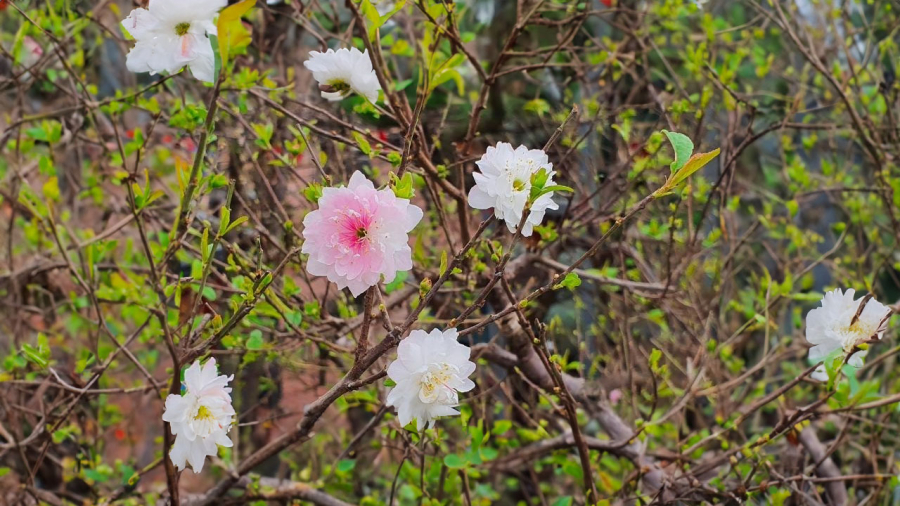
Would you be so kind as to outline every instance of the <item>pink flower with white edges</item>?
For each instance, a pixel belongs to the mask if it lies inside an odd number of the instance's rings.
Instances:
[[[378,283],[383,274],[386,282],[391,282],[398,271],[409,271],[412,267],[411,250],[408,244],[408,234],[424,216],[422,210],[405,199],[396,197],[390,189],[376,190],[373,183],[357,170],[351,177],[347,187],[325,188],[318,202],[319,209],[308,214],[304,220],[302,253],[308,254],[307,271],[312,275],[325,276],[341,289],[348,288],[355,297]]]

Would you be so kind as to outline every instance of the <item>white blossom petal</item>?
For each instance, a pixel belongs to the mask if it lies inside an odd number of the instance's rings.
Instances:
[[[505,222],[509,231],[514,233],[521,219],[530,196],[533,175],[544,169],[548,176],[545,186],[551,186],[555,184],[552,177],[555,173],[545,152],[541,150],[530,150],[524,146],[513,149],[511,144],[502,142],[488,148],[480,160],[476,163],[480,171],[473,174],[475,185],[468,194],[468,204],[475,209],[486,209],[493,208],[496,217]],[[553,192],[549,192],[534,201],[522,229],[522,235],[527,237],[533,233],[533,228],[541,224],[547,209],[555,210],[559,207],[552,199]]]
[[[457,341],[458,334],[455,328],[442,332],[436,329],[429,333],[419,330],[414,331],[398,345],[398,358],[388,366],[388,376],[397,384],[389,391],[386,401],[388,406],[396,407],[400,424],[405,426],[415,418],[418,431],[432,424],[437,417],[459,414],[455,408],[458,404],[458,393],[472,390],[476,386],[468,377],[475,369],[475,364],[469,360],[470,349]]]
[[[884,332],[888,317],[892,314],[892,310],[874,299],[869,299],[861,309],[863,298],[854,299],[855,291],[852,289],[845,291],[838,289],[826,292],[821,307],[811,310],[806,316],[806,340],[813,345],[809,350],[808,359],[814,363],[820,362],[836,351],[842,351],[844,358],[849,353],[854,353],[846,363],[857,368],[862,367],[865,350],[858,350],[859,345],[874,339],[880,339]],[[827,374],[823,366],[810,375],[810,378],[822,381],[827,380]]]
[[[231,390],[227,385],[233,376],[219,375],[215,360],[210,358],[202,367],[198,360],[186,369],[183,383],[186,391],[181,395],[170,394],[166,400],[166,409],[162,416],[163,420],[170,423],[171,432],[177,437],[169,453],[169,457],[177,468],[184,469],[189,462],[194,472],[198,473],[202,470],[206,456],[217,455],[218,446],[233,446],[228,433],[234,420],[235,414],[230,394]]]
[[[377,102],[379,92],[381,88],[367,51],[360,52],[357,48],[341,48],[336,51],[330,48],[325,53],[314,51],[310,52],[310,58],[304,62],[304,66],[313,73],[313,77],[319,85],[334,88],[333,91],[321,91],[322,97],[328,100],[335,101],[341,100],[352,92],[357,93],[373,103]]]
[[[227,0],[151,0],[147,9],[134,9],[122,23],[122,28],[136,40],[135,45],[127,55],[126,66],[132,72],[166,73],[173,74],[188,65],[196,78],[208,82],[214,82],[214,53],[208,35],[217,33],[213,19],[221,8],[227,5]]]

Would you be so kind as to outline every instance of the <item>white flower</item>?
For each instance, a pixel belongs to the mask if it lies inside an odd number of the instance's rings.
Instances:
[[[851,289],[844,292],[838,288],[825,294],[821,307],[812,310],[807,314],[806,327],[806,340],[814,345],[809,351],[809,360],[814,363],[821,361],[836,351],[841,351],[845,357],[861,344],[874,339],[881,339],[892,311],[886,306],[873,299],[866,301],[862,298],[854,300],[855,291]],[[858,368],[862,366],[867,350],[857,350],[847,361],[848,365]],[[820,366],[810,377],[817,380],[826,381],[828,377],[824,366]]]
[[[128,69],[133,72],[148,72],[155,74],[162,72],[175,73],[188,64],[194,77],[206,82],[215,82],[215,62],[213,49],[208,34],[216,35],[217,31],[213,19],[221,8],[227,5],[227,0],[149,0],[149,9],[135,8],[126,19],[122,21],[122,26],[137,42],[128,54],[126,64]]]
[[[475,364],[469,360],[470,349],[457,341],[457,329],[449,329],[443,332],[435,328],[429,333],[417,329],[399,343],[397,359],[388,367],[388,376],[397,384],[387,396],[387,405],[396,407],[400,424],[404,426],[415,418],[417,422],[417,430],[421,430],[427,425],[433,425],[433,420],[438,417],[459,414],[454,407],[458,405],[458,392],[468,392],[476,385],[467,377],[475,371]]]
[[[504,220],[510,232],[515,232],[529,198],[532,185],[531,177],[543,168],[547,171],[548,179],[545,186],[554,186],[552,177],[555,173],[544,150],[530,150],[523,145],[513,150],[511,143],[499,142],[496,147],[489,147],[477,164],[480,171],[473,174],[476,184],[470,191],[468,197],[469,205],[476,209],[486,209],[493,208],[496,218]],[[534,226],[540,225],[547,209],[555,210],[559,207],[552,199],[553,192],[549,192],[536,199],[522,228],[522,235],[526,237],[531,236]]]
[[[171,430],[176,438],[169,457],[178,469],[184,469],[188,461],[194,472],[198,473],[202,470],[206,456],[215,456],[218,451],[218,445],[229,447],[233,444],[228,435],[235,413],[230,395],[231,388],[226,386],[233,376],[218,376],[215,359],[210,358],[202,368],[199,361],[195,361],[184,373],[184,395],[169,394],[166,400],[166,409],[162,419],[170,424]]]
[[[360,52],[357,48],[346,49],[342,48],[336,51],[329,49],[324,53],[314,51],[310,52],[310,59],[304,62],[304,66],[313,73],[313,77],[319,83],[322,97],[332,101],[338,101],[354,92],[367,98],[370,102],[375,103],[378,98],[378,93],[381,88],[367,51]]]

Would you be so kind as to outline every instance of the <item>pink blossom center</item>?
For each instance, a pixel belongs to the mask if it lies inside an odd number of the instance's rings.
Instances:
[[[360,255],[367,253],[370,247],[371,241],[370,231],[374,220],[372,215],[366,212],[360,213],[352,210],[344,213],[338,218],[340,227],[339,235],[339,242],[355,254]]]

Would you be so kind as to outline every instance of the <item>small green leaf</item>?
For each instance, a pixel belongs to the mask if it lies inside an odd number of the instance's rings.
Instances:
[[[441,255],[440,264],[440,268],[439,272],[440,276],[443,276],[446,271],[448,266],[448,261],[447,252],[448,251],[444,250]]]
[[[248,220],[248,216],[240,216],[232,222],[227,228],[224,233],[227,234],[233,230],[240,226]]]
[[[323,185],[313,182],[312,182],[302,191],[307,200],[314,204],[318,202],[322,195]]]
[[[348,459],[344,459],[339,461],[337,465],[337,470],[340,472],[346,473],[353,470],[355,468],[356,462],[355,460]]]
[[[692,156],[678,172],[674,174],[671,182],[671,186],[676,186],[684,181],[711,161],[720,153],[720,149],[718,148],[713,151],[706,153],[698,153]]]
[[[567,288],[571,290],[581,285],[581,281],[579,275],[573,272],[569,272],[565,277],[560,283],[556,284],[553,288],[555,290],[562,288]]]
[[[530,112],[542,117],[547,113],[551,112],[551,107],[549,103],[545,100],[540,98],[536,98],[528,102],[526,102],[523,108],[525,111]]]
[[[651,353],[649,360],[650,367],[653,372],[657,372],[659,369],[659,362],[662,356],[661,350],[654,348]]]
[[[60,190],[58,184],[58,180],[56,176],[54,176],[49,178],[44,184],[42,188],[43,194],[45,198],[49,201],[58,202],[60,198]]]
[[[250,336],[246,342],[246,349],[251,350],[259,350],[263,349],[264,343],[261,332],[257,331],[252,332]]]
[[[358,132],[354,131],[350,133],[354,139],[357,143],[357,145],[362,152],[367,155],[371,157],[373,150],[370,144],[366,138]]]
[[[680,133],[663,130],[663,132],[667,137],[671,144],[675,153],[675,159],[670,166],[673,175],[684,166],[693,153],[694,145],[690,138],[685,135]]]
[[[413,178],[411,173],[407,172],[399,179],[391,173],[392,185],[392,189],[394,193],[398,198],[411,199],[415,193],[413,185]]]
[[[575,192],[572,188],[562,185],[552,185],[554,186],[545,187],[535,192],[532,188],[532,194],[534,195],[531,200],[536,200],[542,196],[551,193],[558,191],[565,192]]]
[[[499,420],[494,423],[491,432],[495,435],[500,435],[504,433],[512,428],[512,422],[509,420]]]
[[[460,469],[466,467],[466,460],[462,456],[455,454],[450,454],[445,456],[443,461],[445,465],[449,468],[454,469]]]

